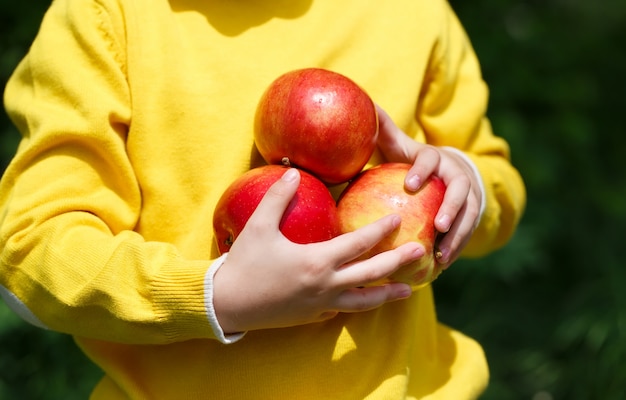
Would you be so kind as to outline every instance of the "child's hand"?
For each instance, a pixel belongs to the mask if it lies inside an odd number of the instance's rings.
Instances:
[[[283,236],[278,227],[281,217],[300,183],[300,176],[295,169],[289,169],[280,180],[273,184],[234,243],[224,263],[214,277],[214,306],[217,318],[224,332],[231,333],[257,329],[286,327],[321,321],[334,317],[339,312],[355,312],[373,309],[387,302],[408,297],[411,293],[410,286],[400,283],[362,288],[391,274],[401,266],[424,255],[424,248],[416,243],[408,243],[394,250],[385,252],[364,261],[354,260],[394,230],[400,224],[400,216],[391,215],[351,233],[344,234],[329,241],[304,245],[293,243]]]
[[[432,174],[441,177],[447,186],[446,195],[435,219],[435,226],[438,231],[445,234],[438,245],[441,255],[437,260],[446,267],[457,259],[462,249],[466,245],[479,222],[479,217],[482,198],[482,194],[477,176],[466,160],[454,151],[440,147],[418,143],[401,131],[383,109],[377,106],[380,127],[378,146],[388,162],[402,162],[414,164],[406,176],[405,185],[407,190],[415,191]]]

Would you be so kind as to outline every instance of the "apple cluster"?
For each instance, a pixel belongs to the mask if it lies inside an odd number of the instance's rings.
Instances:
[[[271,185],[281,177],[288,167],[298,168],[301,178],[299,188],[283,216],[279,228],[286,238],[294,242],[304,244],[329,240],[341,234],[355,230],[391,213],[399,214],[403,221],[396,231],[362,256],[366,259],[410,241],[418,241],[426,248],[426,255],[417,261],[404,266],[386,280],[404,282],[417,289],[429,283],[437,277],[441,270],[434,257],[436,236],[434,218],[443,199],[445,185],[436,176],[428,180],[419,191],[409,193],[404,188],[404,179],[411,165],[396,163],[384,163],[363,171],[375,149],[378,133],[378,116],[374,102],[362,88],[344,75],[321,68],[305,68],[285,73],[272,82],[261,97],[257,107],[254,126],[254,138],[256,147],[268,165],[255,168],[242,175],[226,189],[216,206],[213,218],[213,228],[220,253],[227,252]],[[328,187],[349,182],[336,202]]]

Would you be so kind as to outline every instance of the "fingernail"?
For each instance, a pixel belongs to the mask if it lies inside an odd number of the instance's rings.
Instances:
[[[298,171],[294,168],[289,168],[283,175],[281,178],[283,181],[288,182],[294,181],[297,177],[298,175]]]
[[[411,288],[407,285],[407,286],[400,290],[399,290],[398,294],[398,298],[401,299],[405,299],[411,296],[412,292]]]
[[[441,229],[440,232],[445,233],[449,231],[451,223],[451,219],[449,215],[445,214],[438,218],[438,224]]]
[[[320,315],[320,319],[325,320],[331,319],[338,315],[338,312],[336,311],[328,311],[326,312],[325,312]]]
[[[413,251],[412,253],[412,257],[417,259],[425,255],[425,250],[423,246],[419,245],[417,245]]]
[[[420,180],[418,176],[417,175],[413,175],[408,179],[406,183],[407,189],[414,191],[415,191],[419,188],[420,182]]]

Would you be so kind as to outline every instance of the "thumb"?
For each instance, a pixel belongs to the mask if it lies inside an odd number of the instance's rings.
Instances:
[[[379,118],[379,132],[377,144],[381,152],[386,159],[391,162],[399,162],[412,163],[417,152],[417,143],[405,134],[394,122],[391,118],[380,106],[376,105]]]
[[[289,168],[278,180],[271,185],[254,212],[250,219],[255,219],[256,216],[262,216],[256,218],[261,218],[267,223],[269,221],[277,226],[280,224],[282,217],[294,196],[300,183],[300,174],[296,168]]]

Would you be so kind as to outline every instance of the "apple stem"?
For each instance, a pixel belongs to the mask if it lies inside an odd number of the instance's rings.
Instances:
[[[291,165],[290,161],[288,157],[283,157],[281,161],[284,166],[288,167],[292,166]]]
[[[234,241],[234,238],[232,234],[231,233],[228,238],[224,240],[224,244],[229,248],[233,245]]]

